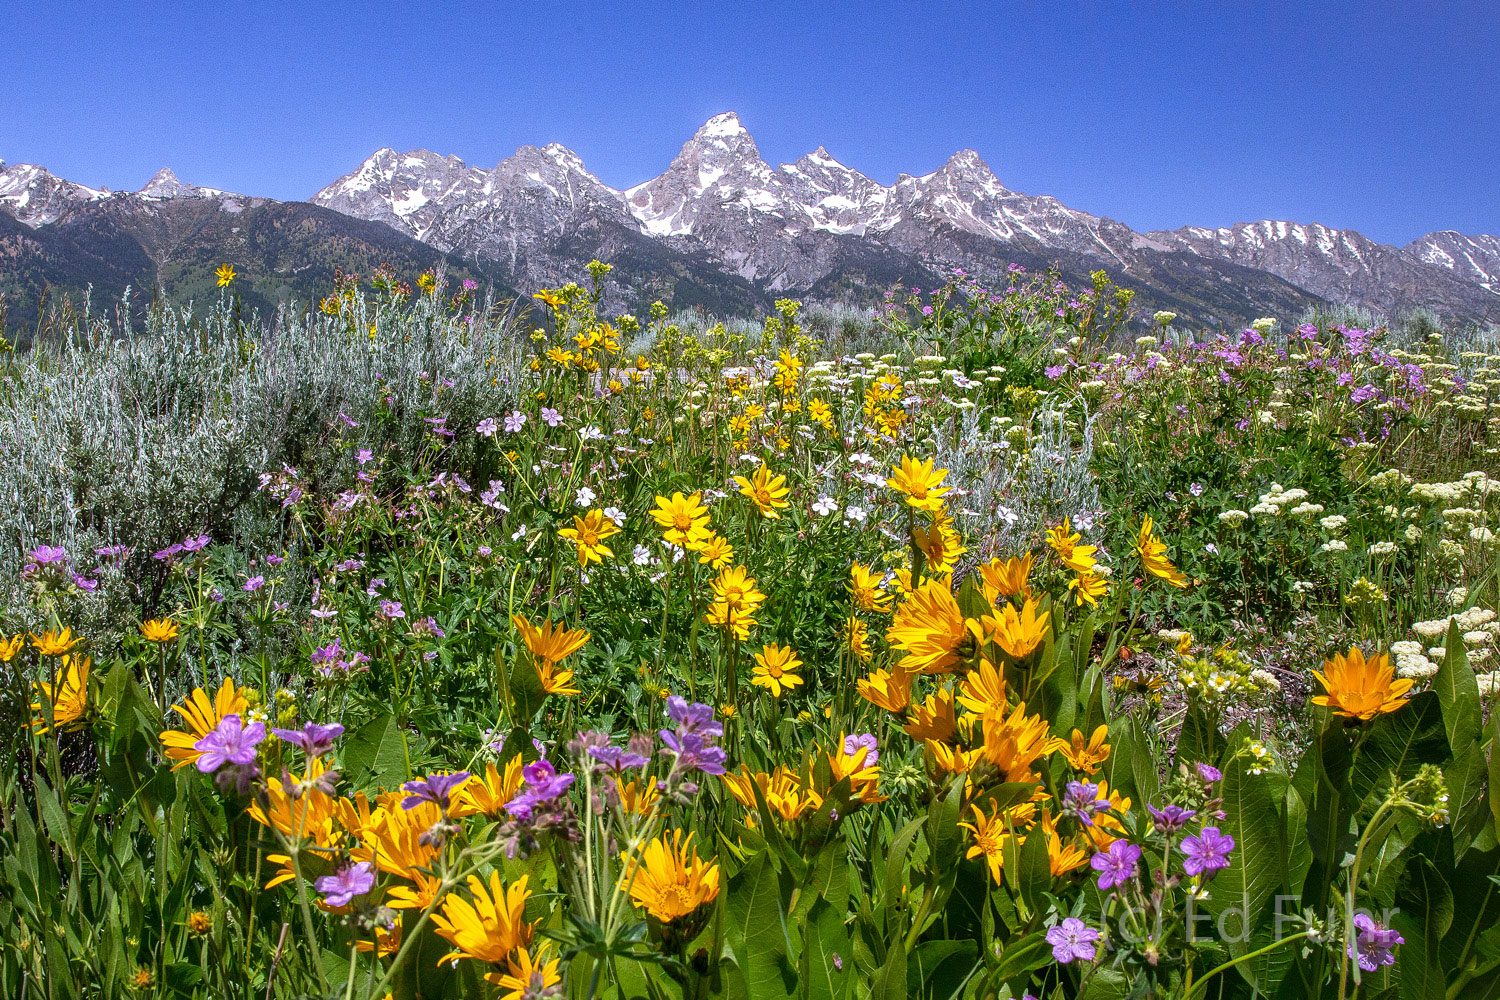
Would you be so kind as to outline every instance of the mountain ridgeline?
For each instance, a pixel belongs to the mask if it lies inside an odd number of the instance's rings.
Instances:
[[[933,288],[959,268],[983,281],[1001,282],[1009,264],[1057,268],[1074,284],[1100,269],[1136,292],[1139,310],[1170,309],[1197,326],[1239,326],[1262,314],[1291,318],[1308,306],[1345,303],[1388,314],[1422,307],[1459,322],[1500,322],[1500,237],[1439,231],[1401,247],[1378,244],[1355,231],[1278,221],[1148,232],[1005,187],[976,152],[964,149],[928,175],[901,175],[887,187],[843,164],[822,148],[773,169],[733,112],[710,118],[683,146],[663,174],[625,191],[609,187],[563,145],[523,146],[490,170],[424,150],[380,150],[304,203],[249,197],[186,184],[164,169],[137,193],[115,193],[65,181],[36,166],[0,164],[0,286],[14,315],[33,315],[42,296],[93,287],[96,300],[114,298],[129,284],[141,298],[160,292],[179,300],[208,292],[214,267],[228,261],[241,270],[246,301],[265,310],[290,299],[307,301],[326,290],[336,268],[365,273],[384,262],[408,279],[433,266],[522,294],[579,278],[585,263],[596,258],[616,265],[607,285],[612,307],[637,310],[655,300],[732,315],[764,311],[778,297],[873,304],[894,283]]]

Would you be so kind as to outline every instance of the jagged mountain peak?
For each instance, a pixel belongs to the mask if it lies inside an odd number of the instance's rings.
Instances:
[[[727,111],[712,117],[695,132],[695,138],[735,138],[742,137],[749,138],[749,134],[741,122],[737,113],[733,111]]]
[[[204,189],[181,181],[170,167],[164,166],[136,193],[142,197],[162,199],[198,196]]]

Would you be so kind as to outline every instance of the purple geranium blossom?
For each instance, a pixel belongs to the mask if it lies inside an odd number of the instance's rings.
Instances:
[[[1091,866],[1100,873],[1098,880],[1098,887],[1103,890],[1125,883],[1135,876],[1137,865],[1142,853],[1140,847],[1123,840],[1117,840],[1110,844],[1108,850],[1095,853],[1091,859]]]
[[[1228,866],[1228,856],[1235,846],[1235,842],[1231,836],[1221,833],[1217,827],[1205,827],[1199,835],[1185,838],[1182,844],[1182,849],[1185,855],[1184,870],[1188,875],[1198,875],[1213,872]]]
[[[1354,925],[1358,932],[1356,940],[1349,945],[1349,957],[1357,960],[1360,969],[1366,972],[1375,972],[1380,966],[1393,964],[1395,960],[1393,950],[1396,945],[1404,944],[1404,938],[1395,930],[1386,928],[1367,914],[1357,913],[1354,918]]]
[[[525,414],[520,411],[512,411],[504,418],[504,430],[508,433],[517,433],[521,430],[527,419]]]
[[[259,721],[245,727],[240,714],[233,713],[225,715],[216,728],[194,743],[193,748],[201,753],[196,762],[197,769],[204,773],[213,773],[226,764],[243,765],[253,764],[256,759],[256,746],[265,739],[266,731],[264,724]]]
[[[529,820],[536,806],[556,799],[563,795],[575,780],[575,775],[568,773],[559,773],[551,763],[545,760],[539,760],[523,768],[522,772],[526,785],[522,792],[506,804],[506,810],[521,820]]]
[[[1196,810],[1188,809],[1175,804],[1170,804],[1162,810],[1148,804],[1147,808],[1158,830],[1167,833],[1171,833],[1181,829],[1189,821],[1196,816]]]
[[[679,725],[679,730],[683,732],[700,732],[707,736],[714,737],[722,736],[723,726],[714,720],[714,712],[711,706],[703,703],[690,703],[680,696],[673,695],[668,698],[667,709],[669,717]]]
[[[1085,826],[1093,826],[1093,814],[1109,810],[1110,805],[1108,798],[1100,796],[1100,786],[1096,784],[1076,781],[1070,781],[1066,787],[1062,802],[1063,809],[1073,813]]]
[[[624,770],[645,767],[649,762],[649,758],[644,755],[611,745],[589,747],[587,751],[589,755],[603,764],[609,769],[618,772]]]
[[[669,730],[661,730],[660,736],[670,752],[678,758],[678,765],[685,770],[697,770],[710,775],[724,775],[728,756],[723,749],[712,745],[702,732],[686,731],[679,734]]]
[[[40,545],[30,553],[31,559],[39,565],[47,565],[63,563],[67,561],[65,549],[59,546]]]
[[[402,801],[402,809],[409,810],[425,802],[437,803],[443,811],[447,810],[452,791],[469,779],[471,772],[461,771],[449,774],[432,774],[423,779],[406,782],[402,786],[402,790],[410,793]]]
[[[344,733],[345,729],[342,724],[335,723],[326,725],[310,722],[298,730],[272,729],[271,733],[280,739],[298,746],[307,754],[314,757],[320,756],[332,749],[334,741]]]
[[[499,426],[497,420],[491,416],[480,421],[476,426],[476,431],[480,436],[488,438],[493,436],[497,431]]]
[[[871,767],[877,764],[879,759],[878,744],[877,738],[872,734],[850,734],[845,737],[843,745],[843,751],[846,756],[855,757],[864,749],[863,767]]]
[[[405,614],[401,603],[396,601],[386,600],[380,600],[380,610],[382,615],[387,618],[393,619],[404,618]]]
[[[1218,769],[1205,763],[1197,763],[1196,768],[1198,776],[1206,783],[1212,784],[1222,779],[1222,772]]]
[[[375,875],[372,865],[368,862],[358,862],[341,869],[334,874],[320,877],[315,880],[315,886],[329,906],[340,907],[349,904],[354,897],[363,895],[371,891],[375,882]]]
[[[257,591],[263,587],[265,583],[265,579],[263,575],[257,575],[247,580],[242,589],[246,592],[253,592]]]
[[[187,538],[181,543],[183,551],[192,552],[197,552],[207,547],[211,540],[208,535],[204,534],[196,537],[191,537]]]
[[[1068,964],[1076,960],[1093,961],[1096,955],[1096,948],[1093,942],[1099,939],[1099,931],[1089,927],[1077,917],[1069,917],[1047,930],[1046,939],[1051,946],[1054,959],[1061,964]]]
[[[543,407],[540,412],[540,417],[550,427],[556,428],[562,421],[562,416],[558,410],[550,407]]]

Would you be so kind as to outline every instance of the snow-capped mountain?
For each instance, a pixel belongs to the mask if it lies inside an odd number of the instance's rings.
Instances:
[[[95,189],[57,177],[42,167],[29,164],[8,165],[0,159],[0,208],[27,226],[34,227],[54,222],[78,204],[99,199],[108,196],[108,189]]]
[[[443,250],[494,263],[517,288],[575,277],[583,252],[629,246],[637,263],[652,255],[646,243],[773,295],[791,292],[847,295],[860,284],[930,282],[955,266],[994,277],[1012,260],[1030,265],[1059,264],[1071,279],[1102,266],[1121,283],[1142,290],[1142,301],[1206,320],[1212,311],[1229,321],[1277,309],[1294,311],[1319,301],[1351,302],[1384,311],[1423,304],[1465,318],[1500,317],[1500,239],[1435,233],[1403,249],[1376,244],[1355,232],[1286,223],[1247,223],[1224,229],[1139,233],[1121,223],[1005,187],[975,150],[962,150],[934,172],[881,184],[839,161],[823,147],[779,168],[768,164],[735,112],[710,118],[683,146],[662,174],[621,192],[605,184],[564,146],[525,147],[490,171],[430,152],[382,150],[312,198],[319,205],[391,225]]]

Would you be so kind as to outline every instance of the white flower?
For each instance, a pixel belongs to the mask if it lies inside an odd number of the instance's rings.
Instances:
[[[1238,509],[1231,509],[1223,512],[1218,515],[1218,520],[1233,527],[1236,527],[1244,523],[1250,516],[1248,512]]]
[[[1454,588],[1447,592],[1446,599],[1450,606],[1457,608],[1461,608],[1467,603],[1469,592],[1467,587],[1460,586]]]
[[[1382,541],[1371,544],[1367,550],[1369,555],[1374,556],[1385,556],[1394,554],[1398,549],[1397,543],[1389,541]]]
[[[832,499],[825,495],[820,495],[817,500],[812,506],[812,510],[820,516],[826,516],[835,512],[838,510],[838,504]]]
[[[1493,638],[1489,632],[1481,630],[1475,630],[1463,633],[1462,639],[1466,646],[1475,647],[1486,646],[1491,642]]]
[[[578,434],[581,440],[587,441],[603,439],[605,436],[601,429],[593,425],[589,425],[579,429]]]
[[[1154,313],[1153,319],[1157,325],[1164,326],[1170,325],[1177,317],[1177,314],[1169,311],[1162,310]]]
[[[625,523],[626,517],[625,513],[617,507],[612,506],[604,508],[603,513],[617,526],[623,527]]]
[[[575,504],[580,507],[588,507],[593,503],[596,498],[595,492],[587,486],[578,488],[575,499]]]
[[[523,522],[511,536],[511,540],[514,541],[518,540],[527,534],[527,527]]]
[[[638,544],[634,546],[632,553],[632,562],[638,566],[645,566],[649,564],[651,560],[650,552],[644,545]]]
[[[1335,539],[1327,542],[1321,546],[1320,551],[1325,552],[1340,552],[1347,551],[1348,547],[1347,543],[1342,540]]]
[[[1396,659],[1396,672],[1399,677],[1413,679],[1425,679],[1434,676],[1438,670],[1438,666],[1424,655],[1407,653],[1398,655]]]
[[[1348,519],[1343,515],[1335,514],[1320,518],[1319,523],[1324,529],[1330,533],[1337,533],[1343,530],[1348,524]]]
[[[1323,505],[1309,502],[1304,502],[1298,504],[1289,511],[1294,516],[1314,516],[1322,514],[1325,509]]]
[[[845,514],[846,520],[854,522],[863,523],[866,519],[867,513],[863,507],[851,504],[845,510]]]

